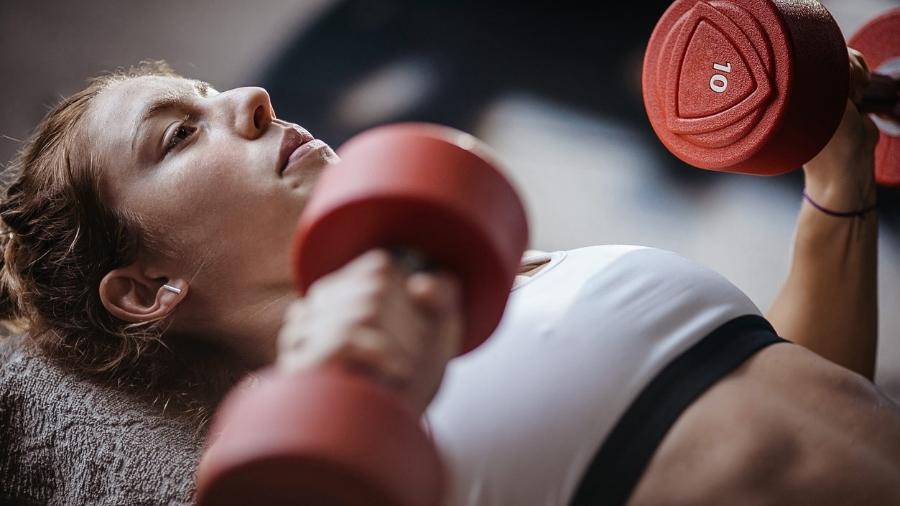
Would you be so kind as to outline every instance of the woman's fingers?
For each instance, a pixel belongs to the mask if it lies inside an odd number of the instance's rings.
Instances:
[[[455,277],[447,273],[428,274],[424,273],[416,273],[407,280],[407,287],[413,299],[432,317],[435,324],[434,338],[448,340],[443,347],[448,359],[458,351],[462,337],[462,287]]]
[[[850,66],[850,98],[854,103],[858,103],[862,100],[864,90],[871,78],[870,70],[862,54],[854,49],[848,47]]]
[[[413,365],[421,356],[423,339],[435,338],[432,318],[414,304],[404,291],[405,274],[400,273],[397,280],[385,280],[395,286],[373,290],[366,297],[373,300],[358,301],[355,309],[348,309],[353,318],[323,318],[321,313],[313,316],[313,311],[319,311],[323,308],[311,308],[302,300],[291,304],[286,311],[286,320],[279,334],[279,364],[292,369],[304,369],[327,363],[345,362],[355,369],[368,372],[392,383],[408,380]]]
[[[848,47],[850,62],[850,97],[854,104],[859,104],[863,99],[866,89],[872,81],[870,68],[866,62],[864,56],[858,51]],[[864,133],[864,145],[866,149],[873,149],[878,140],[879,134],[878,128],[867,114],[862,114],[861,122]]]
[[[331,364],[367,375],[373,379],[391,386],[423,410],[437,390],[447,363],[458,351],[462,332],[460,308],[460,289],[455,278],[447,273],[417,272],[411,273],[396,264],[385,250],[376,250],[361,256],[343,268],[318,280],[307,292],[306,296],[288,307],[278,341],[280,366],[290,369],[304,369]]]
[[[386,382],[394,384],[404,383],[409,380],[416,357],[412,355],[401,345],[401,341],[384,330],[363,325],[358,325],[337,334],[313,336],[302,323],[286,324],[279,337],[279,366],[292,370],[301,370],[329,364],[346,365],[355,370],[366,373]]]
[[[300,300],[295,300],[289,304],[285,312],[284,321],[277,337],[277,346],[279,357],[285,354],[297,349],[302,346],[303,342],[302,322],[305,322],[305,315],[306,307],[304,301]]]
[[[398,344],[397,340],[388,334],[384,330],[366,327],[359,327],[353,330],[353,334],[339,350],[329,358],[329,362],[345,366],[351,369],[368,375],[379,381],[397,388],[404,388],[408,384],[412,377],[415,365],[415,358],[406,353]]]
[[[297,302],[288,311],[289,315],[278,336],[278,366],[291,370],[307,369],[323,363],[345,345],[347,340],[350,336],[345,333],[338,331],[327,333],[320,332],[316,335],[316,331],[312,326],[312,322],[307,318],[308,310],[302,302]]]
[[[448,276],[419,272],[410,275],[406,282],[406,288],[415,301],[421,303],[425,308],[433,313],[443,312],[447,310],[455,296],[456,286]]]

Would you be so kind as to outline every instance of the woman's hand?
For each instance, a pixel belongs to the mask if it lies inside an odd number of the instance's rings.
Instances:
[[[879,136],[878,128],[867,115],[859,112],[853,101],[860,101],[862,92],[870,78],[869,70],[861,54],[853,49],[849,49],[850,61],[850,96],[852,100],[848,100],[842,120],[835,134],[823,150],[815,157],[804,165],[807,192],[814,201],[828,209],[840,212],[852,212],[870,207],[875,203],[876,191],[874,176],[874,148]]]
[[[310,368],[321,365],[340,365],[389,385],[413,403],[416,408],[424,410],[438,390],[447,362],[459,351],[463,326],[459,285],[449,274],[416,272],[411,275],[395,264],[385,250],[371,250],[340,269],[316,281],[302,298],[291,304],[286,312],[285,321],[279,335],[278,365],[291,370]]]

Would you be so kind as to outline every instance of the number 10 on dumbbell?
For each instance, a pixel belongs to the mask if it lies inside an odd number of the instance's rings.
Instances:
[[[723,93],[727,90],[728,82],[727,77],[721,74],[714,74],[710,80],[710,86],[711,90],[717,93]],[[726,73],[731,73],[731,63],[726,63],[725,65],[714,63],[712,66],[714,70]]]

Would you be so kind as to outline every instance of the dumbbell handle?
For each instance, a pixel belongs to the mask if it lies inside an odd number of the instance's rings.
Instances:
[[[396,264],[410,274],[416,272],[434,272],[437,268],[437,264],[422,253],[420,251],[400,246],[388,246],[384,248],[390,253],[393,260]]]
[[[869,82],[864,89],[862,98],[857,105],[862,112],[877,113],[886,113],[891,114],[900,118],[900,100],[898,100],[898,93],[900,93],[900,81],[890,76],[874,73],[872,73]]]

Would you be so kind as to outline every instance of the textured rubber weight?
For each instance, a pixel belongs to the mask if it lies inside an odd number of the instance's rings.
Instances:
[[[645,105],[652,127],[667,149],[687,163],[704,169],[767,175],[779,174],[797,168],[820,151],[835,132],[843,112],[848,90],[848,56],[840,30],[826,9],[814,1],[733,0],[723,1],[677,0],[663,15],[653,32],[645,55],[642,85]]]
[[[217,411],[210,433],[216,436],[198,465],[196,505],[201,506],[289,505],[298,504],[341,506],[431,506],[439,503],[444,489],[444,469],[434,446],[419,425],[420,416],[384,388],[368,380],[332,368],[289,374],[270,368],[257,374],[257,386],[232,390]]]
[[[896,79],[900,79],[900,7],[887,12],[866,24],[850,40],[848,45],[862,53],[872,72],[888,75]],[[900,187],[900,118],[886,119],[874,117],[881,131],[876,151],[876,181],[880,184],[889,186]]]

